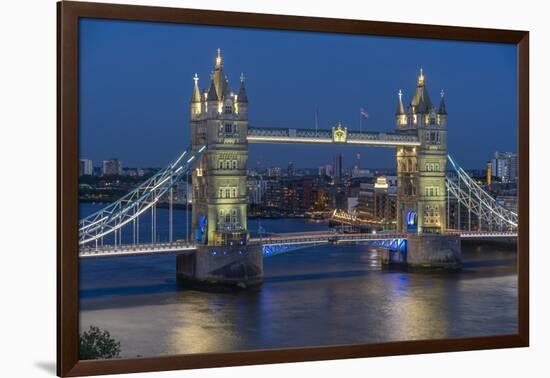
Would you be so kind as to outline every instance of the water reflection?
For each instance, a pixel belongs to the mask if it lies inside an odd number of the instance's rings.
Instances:
[[[411,273],[381,269],[378,250],[362,245],[338,245],[309,248],[269,258],[265,263],[265,284],[259,291],[232,293],[205,293],[178,289],[175,278],[175,260],[174,256],[132,257],[84,261],[81,265],[81,327],[86,328],[91,324],[107,329],[122,343],[122,355],[128,357],[292,347],[474,336],[516,333],[517,319],[517,284],[514,248],[495,245],[465,246],[465,269],[459,273]],[[280,228],[299,230],[301,220],[284,220]]]

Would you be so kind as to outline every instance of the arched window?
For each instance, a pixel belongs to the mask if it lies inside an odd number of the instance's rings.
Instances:
[[[224,192],[223,188],[219,188],[218,198],[223,198],[223,190]],[[220,215],[221,213],[222,212],[224,211],[222,210],[220,210]]]
[[[232,106],[228,104],[226,104],[224,108],[224,112],[225,114],[229,114],[233,113]]]
[[[223,160],[219,160],[218,163],[218,169],[223,169],[223,164],[224,166]]]
[[[225,198],[230,198],[230,190],[231,189],[227,188],[225,190]]]
[[[237,196],[237,190],[236,188],[232,188],[231,193],[231,198],[236,198]]]
[[[238,160],[233,160],[232,163],[232,167],[233,169],[237,169],[238,162],[236,161]]]

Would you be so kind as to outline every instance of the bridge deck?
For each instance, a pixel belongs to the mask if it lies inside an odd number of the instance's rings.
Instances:
[[[249,243],[254,244],[261,244],[265,246],[302,245],[312,244],[335,243],[371,242],[382,241],[406,239],[408,234],[400,233],[355,233],[346,234],[330,232],[309,232],[307,233],[287,233],[271,235],[266,237],[258,238],[251,238]],[[176,241],[178,242],[166,243],[145,244],[109,245],[94,247],[85,247],[80,249],[79,254],[80,258],[113,257],[147,255],[191,253],[197,249],[196,244],[190,243],[183,241]],[[476,240],[510,238],[517,238],[517,232],[491,232],[461,231],[460,235],[462,239]]]

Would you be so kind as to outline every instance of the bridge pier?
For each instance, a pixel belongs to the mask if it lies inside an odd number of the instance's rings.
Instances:
[[[460,235],[446,234],[415,234],[411,233],[407,235],[406,242],[403,247],[387,246],[381,256],[381,263],[387,266],[396,265],[414,269],[435,269],[456,270],[460,269],[462,265],[461,244]]]
[[[258,244],[248,244],[250,245],[216,246],[200,245],[195,253],[191,254],[182,254],[177,256],[177,278],[179,283],[195,288],[212,288],[216,287],[237,288],[244,289],[258,287],[263,283],[263,259],[262,246]]]
[[[407,237],[407,266],[411,268],[428,268],[456,270],[461,268],[462,264],[461,246],[460,235],[448,234],[427,234],[409,234]]]

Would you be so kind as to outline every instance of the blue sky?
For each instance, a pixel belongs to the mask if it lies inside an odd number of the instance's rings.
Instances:
[[[192,93],[194,72],[199,74],[201,88],[207,87],[218,47],[222,49],[225,70],[231,87],[238,89],[239,75],[244,71],[249,102],[249,124],[256,126],[304,128],[314,128],[315,109],[319,109],[319,128],[330,128],[339,122],[354,130],[359,129],[359,108],[368,110],[369,118],[363,120],[363,130],[393,131],[398,89],[403,89],[405,101],[409,102],[415,88],[419,66],[423,67],[427,86],[433,102],[438,105],[441,88],[445,91],[449,130],[449,152],[466,168],[483,167],[494,151],[517,151],[517,62],[515,45],[428,40],[318,33],[104,20],[82,19],[80,25],[80,156],[94,160],[96,166],[102,160],[114,157],[120,158],[125,166],[163,167],[189,144],[189,101]],[[336,153],[343,152],[345,166],[355,165],[357,152],[361,154],[361,167],[388,168],[395,166],[394,149],[380,148],[289,145],[250,145],[249,166],[286,166],[291,160],[299,167],[314,167],[332,162]]]

